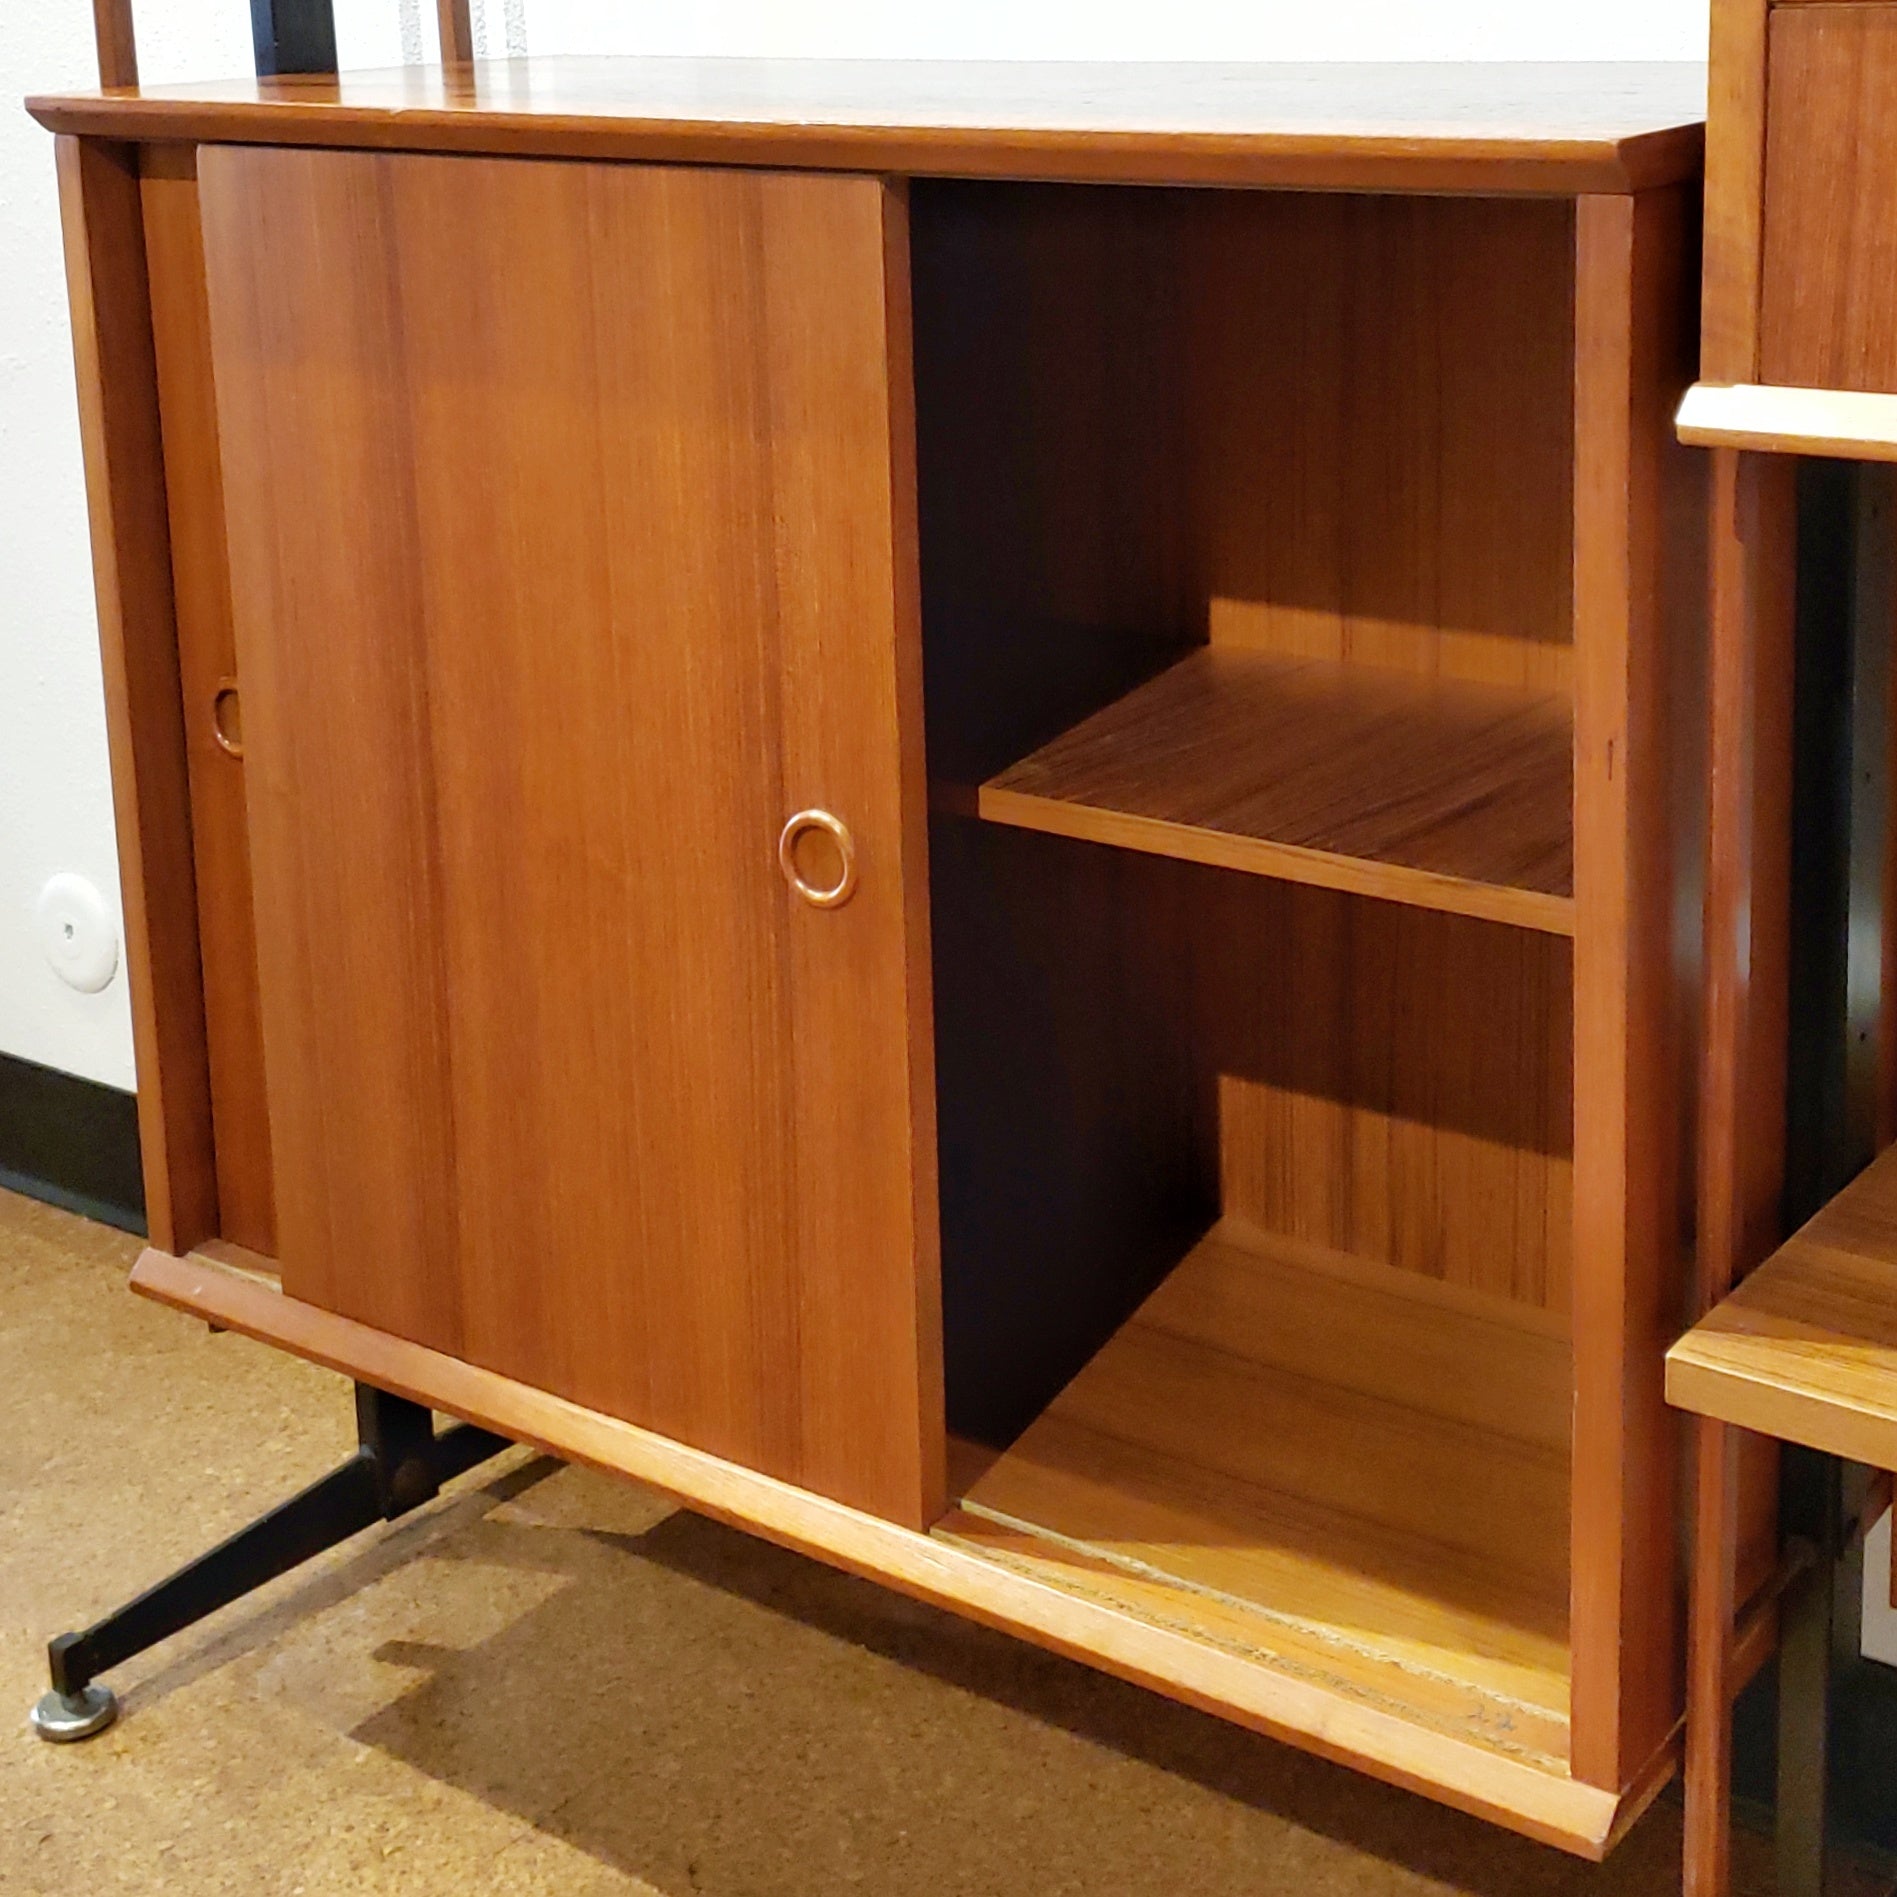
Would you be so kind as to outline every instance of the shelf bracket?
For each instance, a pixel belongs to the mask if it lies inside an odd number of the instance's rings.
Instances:
[[[98,1676],[380,1521],[392,1522],[436,1496],[442,1484],[510,1446],[509,1439],[463,1423],[436,1434],[431,1411],[420,1405],[357,1382],[355,1389],[358,1447],[347,1460],[296,1495],[85,1630],[61,1634],[49,1643],[50,1689],[33,1708],[32,1726],[47,1741],[68,1742],[93,1736],[113,1723],[120,1703],[110,1688],[98,1683]]]

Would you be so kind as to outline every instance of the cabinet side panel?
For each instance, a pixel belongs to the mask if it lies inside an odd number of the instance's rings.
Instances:
[[[1683,1323],[1690,1195],[1691,981],[1696,843],[1675,774],[1692,751],[1697,712],[1682,684],[1679,642],[1700,639],[1699,616],[1669,609],[1668,562],[1692,552],[1669,532],[1668,489],[1678,456],[1669,417],[1691,373],[1692,209],[1681,191],[1581,200],[1577,226],[1575,1173],[1575,1433],[1572,1608],[1574,1773],[1614,1790],[1633,1783],[1667,1739],[1680,1707],[1679,1441],[1663,1395],[1663,1353]]]
[[[135,149],[62,136],[57,159],[101,648],[138,1082],[138,1108],[149,1233],[160,1249],[181,1253],[216,1231],[217,1199],[189,804],[156,368]]]
[[[1770,109],[1766,140],[1759,380],[1791,386],[1897,392],[1897,220],[1897,33],[1897,5],[1855,4],[1773,9],[1770,27]]]
[[[264,1083],[243,763],[217,740],[220,716],[241,744],[241,709],[232,701],[219,708],[219,695],[236,677],[219,457],[194,147],[157,145],[141,151],[141,186],[163,436],[196,883],[221,1237],[273,1257],[276,1241],[269,1112]]]

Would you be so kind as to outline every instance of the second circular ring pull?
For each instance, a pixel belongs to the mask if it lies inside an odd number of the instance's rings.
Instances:
[[[241,761],[244,755],[241,706],[237,680],[232,676],[219,679],[211,700],[211,731],[216,744],[230,757]]]
[[[793,892],[806,902],[818,908],[836,908],[849,900],[855,889],[857,874],[854,842],[847,827],[829,811],[813,808],[797,812],[786,821],[778,842],[778,863]],[[828,884],[814,884],[807,879],[797,861],[798,845],[808,833],[820,833],[829,839],[835,861],[834,872]]]

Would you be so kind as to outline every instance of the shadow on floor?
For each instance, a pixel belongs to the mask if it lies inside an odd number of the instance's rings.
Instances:
[[[420,1670],[425,1677],[352,1735],[669,1892],[804,1893],[847,1885],[876,1890],[1175,1893],[1197,1887],[1310,1891],[1462,1890],[1483,1897],[1663,1892],[1677,1888],[1677,1823],[1664,1808],[1642,1824],[1605,1869],[1595,1868],[681,1511],[634,1533],[541,1523],[499,1508],[431,1545],[431,1554],[559,1573],[567,1583],[494,1636],[466,1650],[389,1642],[374,1657]]]

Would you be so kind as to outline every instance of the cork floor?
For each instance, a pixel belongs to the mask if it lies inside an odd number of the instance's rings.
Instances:
[[[117,1672],[122,1722],[89,1744],[52,1748],[26,1729],[48,1634],[86,1622],[330,1466],[353,1441],[344,1381],[143,1303],[123,1289],[135,1240],[0,1192],[0,1892],[9,1893],[558,1893],[562,1897],[784,1897],[852,1890],[878,1897],[1137,1897],[1469,1893],[1476,1897],[1641,1897],[1678,1890],[1678,1811],[1663,1801],[1604,1868],[1593,1868],[677,1511],[651,1493],[519,1451],[463,1479],[403,1524],[373,1531]],[[1763,1847],[1741,1839],[1741,1892],[1769,1891]]]

